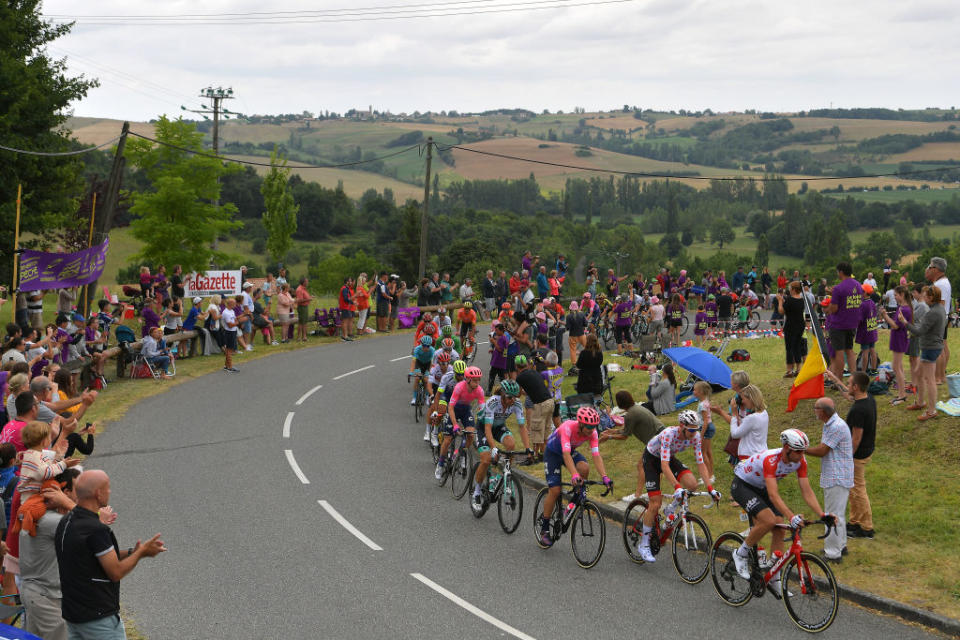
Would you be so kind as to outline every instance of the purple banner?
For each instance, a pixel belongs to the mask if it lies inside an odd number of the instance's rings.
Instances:
[[[24,250],[20,257],[19,276],[20,274],[19,289],[25,291],[47,289],[66,288],[85,285],[98,279],[104,269],[109,240],[105,240],[101,245],[75,253],[49,253],[30,250]]]

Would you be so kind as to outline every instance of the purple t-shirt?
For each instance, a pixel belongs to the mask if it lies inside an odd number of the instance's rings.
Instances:
[[[715,323],[717,319],[717,306],[715,302],[709,301],[704,305],[705,313],[708,323]]]
[[[695,321],[695,326],[694,335],[705,335],[708,322],[707,315],[705,311],[701,311],[696,314]]]
[[[491,368],[507,369],[507,361],[506,356],[510,341],[508,335],[505,333],[495,340],[491,357]]]
[[[898,316],[896,313],[892,315],[892,320],[900,326],[896,329],[891,329],[889,344],[889,349],[894,352],[903,353],[907,352],[909,338],[907,330],[904,325],[899,322]],[[903,314],[906,323],[912,322],[913,312],[911,305],[899,306],[899,312]]]
[[[159,327],[160,320],[159,315],[155,313],[151,307],[147,306],[141,310],[141,316],[144,322],[142,330],[142,338],[148,335],[150,330],[154,327]]]
[[[845,279],[832,288],[830,303],[837,306],[837,311],[832,314],[831,328],[837,330],[856,330],[861,320],[861,307],[864,296],[860,283],[851,277]]]
[[[877,342],[878,336],[877,308],[873,300],[868,297],[864,297],[861,309],[861,320],[858,326],[856,336],[856,343],[863,345],[869,345]]]
[[[528,257],[524,256],[521,261],[522,265],[522,269],[531,272],[532,268],[532,260]]]
[[[615,326],[621,327],[626,326],[630,326],[631,322],[631,318],[630,315],[632,310],[633,304],[628,301],[618,303],[613,310],[616,315]]]

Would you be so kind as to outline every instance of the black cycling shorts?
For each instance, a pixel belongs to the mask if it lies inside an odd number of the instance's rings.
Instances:
[[[654,455],[645,449],[643,454],[642,461],[645,479],[645,488],[648,494],[655,492],[660,493],[660,480],[662,472],[661,460],[659,455]],[[691,472],[688,468],[675,457],[672,457],[669,463],[669,468],[677,479],[685,472]]]
[[[755,518],[757,514],[765,509],[771,509],[775,515],[782,516],[782,514],[773,506],[766,488],[760,489],[750,484],[735,476],[731,486],[731,495],[736,502],[744,509],[751,518]]]
[[[499,424],[495,423],[491,425],[491,435],[496,442],[502,443],[505,438],[509,436],[512,437],[512,433],[503,423]],[[486,437],[485,432],[485,424],[482,428],[478,426],[477,431],[477,440],[476,444],[478,451],[482,452],[488,450],[496,444],[495,442],[489,442]]]

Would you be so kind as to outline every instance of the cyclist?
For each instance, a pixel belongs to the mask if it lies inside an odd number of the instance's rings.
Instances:
[[[462,428],[468,434],[467,441],[468,447],[473,441],[473,435],[476,431],[474,417],[471,405],[474,400],[481,406],[485,403],[485,397],[480,382],[483,374],[479,367],[471,366],[464,369],[464,379],[455,385],[447,406],[448,424],[444,431],[445,435],[450,435]],[[451,438],[445,438],[441,449],[436,476],[438,480],[441,476],[446,454]]]
[[[810,445],[808,436],[802,430],[790,428],[780,433],[782,448],[763,451],[743,460],[735,467],[731,493],[732,497],[750,516],[752,524],[745,541],[733,555],[737,572],[745,579],[750,579],[749,551],[763,536],[772,531],[771,552],[775,554],[783,550],[783,529],[775,528],[775,524],[788,520],[791,527],[796,528],[802,525],[804,518],[801,514],[793,514],[779,494],[777,481],[796,471],[803,499],[812,510],[823,518],[836,520],[833,515],[824,513],[809,482],[807,466],[804,454]],[[779,587],[779,575],[768,584],[776,592]]]
[[[431,340],[431,346],[438,338],[438,330],[435,324],[425,321],[429,317],[429,313],[425,315],[425,320],[421,322],[417,329],[414,345],[414,350],[420,345],[422,344],[422,337],[429,337]],[[409,373],[412,374],[415,368],[415,364],[416,360],[412,358]]]
[[[703,457],[700,419],[694,411],[684,410],[678,416],[679,425],[665,429],[648,442],[642,457],[642,465],[649,505],[643,515],[642,536],[638,546],[638,553],[645,562],[652,563],[655,559],[650,548],[650,539],[656,515],[662,503],[662,496],[660,488],[661,474],[674,486],[674,500],[665,510],[665,515],[670,518],[680,499],[684,490],[691,491],[696,489],[697,483],[691,471],[675,455],[691,447],[694,451],[699,474],[714,500],[719,501],[721,496],[708,482],[709,476]]]
[[[420,344],[414,349],[413,356],[411,363],[411,371],[408,375],[408,383],[415,369],[419,370],[419,376],[426,376],[429,372],[435,350],[432,345],[434,340],[428,335],[425,335],[420,338]],[[411,401],[411,405],[416,404],[416,386]]]
[[[454,340],[451,338],[443,338],[439,343],[439,348],[435,353],[433,362],[435,363],[439,354],[444,353],[450,356],[450,362],[460,359],[460,355],[454,348]]]
[[[552,539],[549,533],[550,516],[562,491],[561,469],[566,468],[571,475],[571,483],[577,487],[588,477],[589,467],[584,456],[575,450],[578,446],[588,441],[595,465],[605,485],[612,488],[613,482],[607,475],[599,449],[597,430],[600,420],[600,414],[592,407],[582,407],[577,411],[576,419],[563,422],[549,437],[544,452],[545,476],[549,491],[544,500],[543,516],[541,520],[541,544],[548,547],[552,545]]]
[[[475,328],[477,320],[477,314],[473,307],[472,301],[467,300],[457,314],[457,328],[462,342],[468,336],[472,341],[475,336]]]
[[[478,435],[477,446],[479,461],[475,477],[472,507],[478,511],[481,506],[481,497],[482,485],[491,462],[496,462],[497,450],[494,446],[495,442],[501,443],[509,452],[515,448],[515,439],[506,425],[506,421],[512,413],[520,426],[524,428],[525,420],[523,408],[517,401],[520,391],[518,383],[511,380],[504,380],[494,395],[487,399],[483,406],[483,431]]]
[[[437,401],[439,387],[443,378],[449,371],[449,366],[452,360],[450,354],[442,350],[435,352],[434,359],[434,363],[429,372],[426,382],[427,393],[430,400],[431,408],[435,406]],[[424,441],[431,441],[432,427],[429,420],[425,426]]]
[[[447,415],[449,401],[455,385],[463,380],[466,369],[466,362],[457,359],[443,376],[438,387],[431,406],[430,420],[432,424],[431,443],[434,447],[439,444],[438,439],[439,432],[442,427],[445,436],[452,434],[451,424]],[[444,442],[441,446],[440,458],[444,456],[449,445],[449,439],[445,438]],[[442,465],[438,465],[439,470]],[[440,480],[439,473],[437,479]]]
[[[461,341],[459,336],[453,334],[453,328],[451,325],[447,325],[441,328],[441,339],[450,338],[454,341],[454,351],[461,353],[463,352]]]

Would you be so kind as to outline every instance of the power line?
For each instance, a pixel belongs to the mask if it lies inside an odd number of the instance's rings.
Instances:
[[[207,13],[203,14],[157,14],[153,15],[145,14],[126,14],[122,15],[86,14],[69,15],[63,14],[46,14],[50,18],[77,19],[90,18],[128,18],[132,17],[145,18],[190,17],[258,16],[264,15],[268,16],[277,15],[302,15],[327,14],[348,10],[343,8],[333,9],[301,10],[250,12]],[[399,8],[404,9],[413,9],[417,7],[442,7],[450,5],[458,5],[490,3],[497,0],[463,0],[451,2],[438,2],[400,5],[395,4],[364,7],[351,7],[350,10],[357,11],[375,11]]]
[[[272,163],[266,163],[244,160],[202,152],[155,139],[147,136],[130,131],[129,135],[184,152],[204,157],[246,165],[268,167],[272,167]],[[323,169],[342,168],[366,164],[394,157],[408,152],[414,149],[419,149],[421,145],[413,145],[396,152],[385,155],[358,161],[336,164],[312,165],[286,165],[286,168],[295,169]]]
[[[592,172],[652,178],[731,181],[750,179],[764,182],[776,180],[809,182],[813,181],[836,180],[840,179],[845,180],[870,178],[899,177],[955,170],[958,166],[949,166],[906,172],[901,172],[838,176],[814,176],[794,178],[775,177],[731,176],[691,176],[661,173],[607,169],[551,162],[474,149],[458,145],[450,145],[437,150],[443,151],[455,149],[472,153],[505,159],[549,166]]]
[[[339,14],[326,17],[308,17],[294,16],[289,18],[278,16],[266,19],[234,20],[219,19],[215,20],[183,20],[179,18],[166,18],[146,19],[131,15],[115,21],[87,21],[74,18],[56,18],[56,22],[78,22],[78,26],[218,26],[294,24],[340,23],[397,20],[440,17],[449,17],[522,12],[629,3],[638,0],[595,0],[579,2],[570,2],[566,0],[539,0],[552,3],[548,6],[520,6],[538,4],[534,2],[516,3],[508,5],[493,5],[481,9],[464,11],[454,9],[441,13],[422,13],[410,12],[397,15],[389,15],[397,12]],[[342,17],[356,15],[365,17]]]
[[[69,152],[43,152],[21,149],[0,145],[0,150],[3,150],[19,154],[35,156],[52,157],[72,156],[79,155],[103,148],[116,142],[120,139],[120,135],[110,140],[99,145]]]

